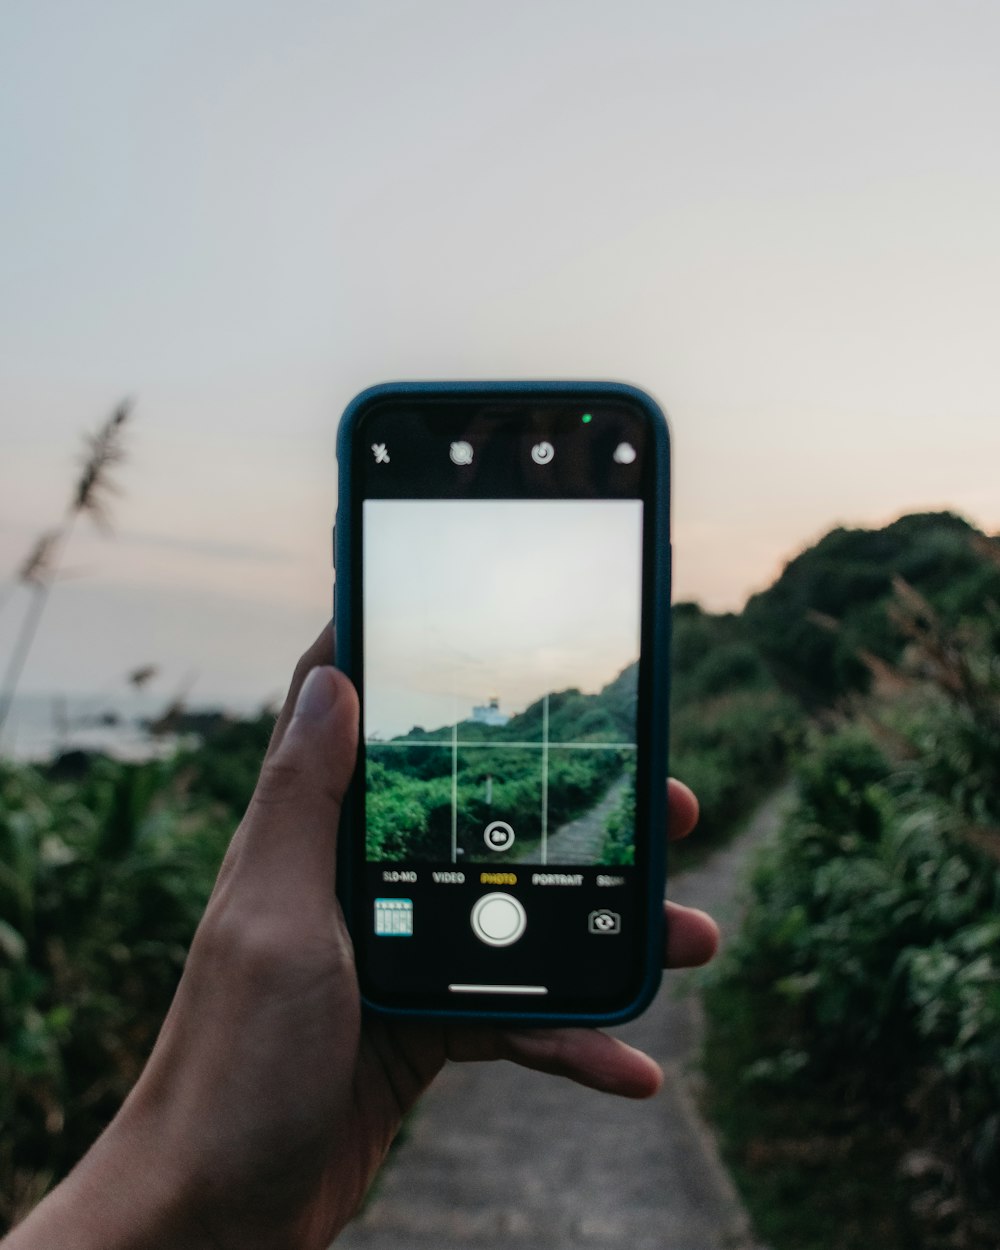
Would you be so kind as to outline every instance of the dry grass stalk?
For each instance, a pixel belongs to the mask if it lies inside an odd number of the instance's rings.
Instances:
[[[54,565],[60,533],[58,530],[51,530],[41,535],[18,570],[17,580],[26,585],[37,586],[50,579],[54,573]]]
[[[77,517],[86,514],[105,532],[109,531],[108,496],[117,493],[117,487],[111,479],[111,471],[124,461],[123,431],[131,411],[131,401],[122,401],[93,435],[86,436],[86,454],[66,512],[59,525],[43,534],[36,542],[19,568],[15,580],[31,591],[31,598],[6,669],[0,689],[0,735],[3,730],[50,592],[58,575],[59,557]]]
[[[122,441],[122,432],[131,412],[131,401],[123,401],[94,435],[87,436],[85,441],[88,450],[69,510],[69,515],[88,514],[101,529],[109,529],[107,495],[119,493],[119,489],[110,476],[112,469],[124,462],[125,453]]]
[[[995,860],[1000,861],[1000,830],[981,826],[960,830],[960,834],[964,840]]]
[[[875,694],[889,696],[899,693],[913,685],[913,680],[899,668],[866,648],[855,648],[855,655],[865,664],[872,676],[872,689]]]
[[[160,714],[148,723],[148,732],[156,737],[177,732],[187,711],[187,706],[184,696],[180,695],[171,700]]]
[[[831,615],[815,609],[808,609],[806,613],[806,619],[812,623],[830,633],[839,633],[842,627],[840,621],[835,617]]]
[[[128,673],[126,679],[129,684],[137,690],[141,690],[158,674],[159,670],[158,666],[154,664],[147,664],[139,667]]]
[[[970,661],[970,639],[958,632],[945,630],[937,614],[925,598],[902,578],[896,577],[892,580],[897,601],[889,608],[890,618],[903,635],[911,641],[908,657],[908,666],[918,677],[930,680],[953,699],[966,703],[970,708],[977,709],[984,701],[983,687]]]
[[[1000,537],[992,537],[978,533],[973,533],[970,537],[971,545],[976,552],[997,567],[1000,567]]]

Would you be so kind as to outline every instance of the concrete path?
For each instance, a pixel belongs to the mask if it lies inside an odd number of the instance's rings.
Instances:
[[[393,1153],[366,1211],[337,1241],[338,1250],[566,1250],[580,1246],[599,1250],[748,1250],[752,1246],[744,1213],[693,1101],[689,1068],[701,1034],[700,1006],[694,974],[672,973],[648,1013],[619,1032],[663,1063],[667,1079],[659,1097],[640,1104],[605,1096],[507,1064],[451,1065],[444,1071],[415,1116],[410,1137]],[[773,831],[787,797],[779,794],[763,805],[740,837],[696,869],[678,875],[667,892],[678,901],[709,910],[729,929],[738,913],[739,882],[747,854]]]
[[[600,858],[606,835],[608,818],[618,807],[630,778],[623,776],[616,780],[595,805],[581,816],[563,825],[548,837],[546,860],[551,865],[595,864]],[[512,862],[539,863],[539,843],[514,854],[510,858]]]

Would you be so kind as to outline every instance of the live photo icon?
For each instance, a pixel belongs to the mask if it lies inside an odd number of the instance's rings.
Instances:
[[[409,937],[413,935],[413,900],[406,898],[375,898],[375,936]]]

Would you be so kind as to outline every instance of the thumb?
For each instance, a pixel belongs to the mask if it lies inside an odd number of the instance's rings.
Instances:
[[[355,767],[357,755],[359,712],[357,696],[349,679],[331,666],[317,666],[308,673],[296,699],[294,711],[277,750],[265,762],[248,811],[246,838],[241,857],[246,869],[278,872],[282,877],[320,874],[323,881],[334,882],[337,832],[343,799]]]

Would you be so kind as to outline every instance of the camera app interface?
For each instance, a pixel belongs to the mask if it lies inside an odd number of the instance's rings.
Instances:
[[[613,440],[600,448],[625,497],[559,497],[489,497],[490,482],[474,476],[489,457],[522,458],[539,494],[554,480],[556,461],[569,459],[564,440],[537,438],[514,444],[448,437],[430,453],[447,460],[446,497],[410,497],[388,441],[370,447],[369,494],[362,504],[364,809],[365,961],[376,982],[399,993],[423,991],[450,1007],[495,1007],[499,998],[524,998],[532,1010],[571,1000],[584,1007],[610,994],[641,943],[635,893],[637,740],[644,511],[633,444]],[[371,497],[384,482],[386,497]]]

